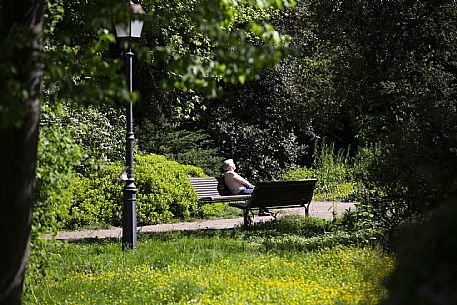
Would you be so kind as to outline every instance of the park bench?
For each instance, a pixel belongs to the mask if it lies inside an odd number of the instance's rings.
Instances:
[[[188,178],[187,180],[190,182],[194,189],[200,202],[206,203],[217,202],[226,202],[245,201],[250,198],[250,195],[232,195],[226,186],[224,180],[223,176],[218,176],[216,177],[194,178]]]
[[[252,223],[253,211],[263,208],[272,209],[282,209],[304,207],[305,211],[305,216],[309,216],[309,209],[317,179],[307,179],[303,180],[288,180],[261,182],[257,183],[250,198],[244,202],[240,203],[233,203],[229,205],[239,208],[243,210],[244,226]],[[273,216],[277,216],[274,213]]]
[[[230,202],[229,205],[243,210],[244,225],[252,224],[253,210],[258,210],[262,208],[273,209],[282,209],[304,207],[306,216],[309,215],[309,209],[317,179],[293,180],[271,181],[257,183],[252,194],[253,195],[229,195],[229,191],[226,187],[222,177],[212,177],[208,178],[188,178],[197,193],[199,200],[206,202],[216,202],[221,201]]]

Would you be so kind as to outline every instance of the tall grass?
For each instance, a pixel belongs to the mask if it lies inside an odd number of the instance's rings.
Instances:
[[[282,179],[287,180],[297,180],[302,179],[317,178],[317,182],[315,192],[314,199],[318,200],[341,201],[349,201],[353,199],[360,190],[361,185],[355,181],[353,173],[355,158],[351,158],[348,151],[336,150],[333,144],[327,144],[323,143],[319,145],[316,144],[313,156],[313,164],[309,167],[305,167],[288,171],[282,175]]]
[[[392,259],[381,252],[369,247],[335,243],[330,247],[326,245],[328,223],[323,220],[292,217],[278,220],[272,223],[256,226],[250,229],[211,230],[140,235],[137,252],[122,252],[119,241],[103,241],[63,244],[56,251],[60,259],[55,261],[49,276],[40,282],[29,283],[23,304],[263,304],[376,304],[386,296],[381,281],[392,268]],[[318,239],[313,246],[308,247],[310,238]],[[291,247],[284,246],[289,239]]]

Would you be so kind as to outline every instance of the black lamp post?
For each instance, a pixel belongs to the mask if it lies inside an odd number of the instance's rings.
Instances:
[[[132,101],[130,100],[127,107],[126,157],[126,170],[127,178],[124,182],[124,194],[123,217],[122,244],[124,249],[137,249],[137,232],[136,209],[136,194],[137,190],[135,185],[134,176],[134,146],[133,119],[133,114]],[[132,67],[133,53],[131,49],[130,41],[136,38],[140,38],[143,25],[143,21],[134,18],[135,14],[144,14],[144,10],[141,6],[130,1],[129,5],[133,13],[127,22],[123,22],[115,24],[116,34],[118,38],[127,39],[128,43],[128,50],[125,54],[126,66],[126,76],[129,93],[133,91],[132,80]]]

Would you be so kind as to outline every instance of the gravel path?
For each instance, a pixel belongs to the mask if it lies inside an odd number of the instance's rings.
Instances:
[[[239,218],[227,219],[207,220],[192,222],[187,222],[168,224],[162,224],[138,227],[138,233],[147,232],[158,232],[182,230],[215,229],[224,229],[237,227],[243,224],[243,217],[237,217]],[[99,230],[92,230],[72,232],[61,232],[55,237],[59,240],[63,241],[70,240],[91,239],[114,238],[122,239],[122,228],[111,228],[113,229]],[[328,219],[332,219],[333,210],[340,216],[346,209],[355,210],[355,206],[354,203],[337,202],[319,202],[313,201],[310,206],[310,216]],[[304,214],[304,208],[297,208],[293,209],[286,209],[279,212],[277,217],[293,214]],[[255,223],[272,220],[274,217],[259,217],[257,216],[253,219]]]

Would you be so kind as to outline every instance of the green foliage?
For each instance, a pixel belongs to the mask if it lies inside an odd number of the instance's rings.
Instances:
[[[46,267],[52,258],[47,255],[48,249],[54,247],[53,243],[45,240],[44,234],[55,234],[65,226],[73,217],[69,214],[72,202],[72,187],[79,187],[75,183],[79,181],[75,172],[82,169],[89,170],[94,168],[92,163],[98,162],[104,163],[108,157],[120,159],[119,152],[123,149],[121,145],[122,137],[119,133],[119,127],[115,127],[124,117],[118,118],[115,109],[108,109],[106,117],[99,109],[92,107],[84,109],[64,103],[55,103],[45,102],[42,106],[40,122],[40,138],[38,151],[36,195],[33,214],[31,246],[31,254],[28,265],[32,279],[46,273]],[[112,126],[110,122],[114,122]]]
[[[51,233],[55,233],[59,222],[63,219],[58,219],[62,216],[65,220],[65,210],[67,209],[70,196],[69,187],[74,177],[72,169],[79,161],[82,152],[72,138],[71,133],[69,128],[63,128],[54,124],[50,123],[49,118],[55,116],[55,112],[52,112],[48,107],[44,106],[42,114],[42,125],[40,131],[40,138],[38,154],[36,200],[34,214],[36,217],[35,228],[44,226],[44,232]]]
[[[115,164],[108,164],[101,167],[96,171],[90,174],[86,177],[81,174],[76,178],[72,189],[73,195],[73,200],[70,212],[71,218],[67,225],[68,229],[76,228],[80,226],[99,224],[108,224],[118,226],[122,223],[122,216],[123,188],[121,183],[117,178],[122,169],[121,165]]]
[[[453,200],[442,208],[428,215],[425,220],[409,226],[404,231],[396,246],[396,268],[389,278],[386,284],[389,291],[389,298],[384,304],[404,304],[408,303],[421,305],[436,304],[438,299],[444,304],[453,304],[457,302],[457,293],[455,289],[457,282],[457,271],[455,261],[455,254],[457,250],[455,239],[457,235],[457,215],[456,202]]]
[[[325,246],[313,248],[295,247],[299,239],[306,243],[305,235],[310,239],[321,235],[323,241],[326,235],[324,231],[328,221],[301,217],[288,217],[254,227],[248,231],[241,228],[230,230],[207,230],[164,232],[153,234],[140,234],[138,250],[134,252],[122,252],[119,242],[107,240],[70,243],[65,247],[56,250],[60,258],[53,267],[60,272],[33,286],[33,293],[28,293],[23,300],[28,304],[41,304],[51,302],[69,302],[99,304],[128,302],[133,303],[181,304],[190,303],[215,304],[267,304],[376,304],[386,297],[386,291],[382,286],[382,279],[393,269],[393,261],[390,256],[370,247],[362,247],[355,245],[346,246],[338,243],[335,238],[330,247]]]
[[[43,53],[45,78],[44,76],[45,94],[53,99],[59,100],[69,98],[80,103],[91,104],[97,101],[104,102],[124,101],[137,98],[137,94],[130,94],[127,90],[124,73],[122,68],[123,62],[118,54],[111,56],[110,45],[115,43],[115,35],[108,30],[112,27],[113,17],[117,17],[126,11],[120,9],[121,2],[108,0],[93,1],[89,4],[83,1],[75,1],[45,0],[44,23],[44,46]]]
[[[287,59],[283,60],[275,68],[262,70],[258,78],[240,85],[224,85],[224,94],[215,101],[208,101],[205,111],[198,112],[201,120],[200,126],[208,131],[224,157],[234,158],[238,161],[240,170],[245,176],[254,181],[264,179],[277,179],[282,171],[301,166],[311,166],[312,160],[313,143],[319,138],[324,138],[329,142],[335,143],[336,147],[357,151],[358,140],[355,136],[357,131],[357,112],[351,104],[342,102],[335,85],[335,66],[333,50],[327,53],[327,44],[313,32],[316,26],[312,21],[315,13],[309,1],[300,1],[296,7],[281,13],[270,15],[270,20],[281,33],[286,33],[291,36],[291,47],[293,51]],[[345,188],[353,188],[350,184]]]
[[[140,43],[132,42],[131,44],[140,60],[150,70],[161,69],[158,81],[185,90],[200,88],[207,94],[214,96],[219,89],[219,80],[235,83],[251,79],[264,66],[274,66],[286,52],[287,37],[278,33],[266,20],[271,14],[268,8],[280,9],[294,5],[294,1],[270,1],[238,3],[231,1],[154,1],[150,0],[141,2],[147,13],[143,16],[145,23],[144,38]],[[126,89],[121,57],[122,48],[127,46],[127,42],[122,42],[116,48],[116,39],[114,34],[113,19],[117,21],[126,20],[131,15],[121,2],[113,0],[101,0],[88,3],[81,1],[68,2],[57,0],[47,0],[45,7],[44,67],[47,95],[59,98],[67,97],[87,104],[96,101],[122,101],[139,98],[137,93],[129,94]]]
[[[313,157],[314,161],[312,166],[308,168],[307,167],[291,170],[286,172],[282,175],[282,179],[287,180],[298,180],[303,179],[316,178],[317,181],[314,198],[320,200],[343,200],[354,199],[353,195],[356,190],[357,183],[354,179],[353,172],[353,166],[354,160],[349,156],[349,152],[345,154],[342,150],[335,151],[334,145],[322,143],[321,145],[316,145]]]
[[[151,13],[152,34],[161,31],[164,35],[154,41],[151,45],[153,59],[159,58],[169,72],[165,83],[184,90],[198,88],[210,96],[215,96],[220,88],[219,81],[234,83],[244,83],[247,79],[252,79],[261,68],[267,66],[274,66],[286,53],[287,37],[278,33],[267,21],[267,14],[257,13],[255,6],[231,1],[214,1],[210,0],[192,1],[173,0],[166,4],[161,2],[146,1],[144,4]],[[286,5],[295,5],[290,1],[264,1],[256,4],[263,9],[270,7],[280,8]]]
[[[34,208],[32,221],[31,246],[31,254],[28,265],[31,272],[28,274],[34,278],[46,273],[46,269],[49,262],[50,258],[47,254],[48,248],[54,246],[44,240],[44,234],[56,234],[63,226],[63,225],[69,218],[68,212],[71,199],[71,193],[70,189],[75,177],[74,173],[72,169],[78,163],[81,156],[81,151],[72,138],[70,129],[52,123],[58,112],[44,104],[42,112],[37,166],[36,175],[37,177]]]
[[[194,215],[198,212],[198,207],[196,195],[191,186],[186,180],[186,178],[193,177],[204,177],[203,171],[196,167],[188,165],[182,165],[174,161],[167,161],[164,156],[150,155],[136,157],[137,167],[136,175],[138,182],[138,190],[139,194],[138,201],[138,214],[140,219],[146,219],[145,223],[151,224],[157,222],[156,217],[164,217],[164,219],[169,219],[173,217],[182,219]]]
[[[377,178],[373,175],[380,164],[377,163],[382,159],[383,151],[380,145],[371,145],[367,147],[360,148],[355,158],[353,169],[353,174],[358,186],[355,196],[358,202],[356,212],[354,215],[355,227],[362,230],[374,230],[384,232],[382,240],[384,245],[388,247],[392,236],[405,221],[413,216],[408,212],[409,206],[407,202],[386,196],[387,191],[375,182]]]
[[[290,1],[188,1],[175,0],[163,2],[146,1],[145,5],[154,17],[147,43],[151,45],[153,62],[141,72],[144,76],[140,84],[143,102],[136,114],[140,121],[139,146],[143,151],[162,154],[179,162],[196,165],[204,169],[209,176],[220,172],[220,162],[224,157],[237,157],[246,176],[256,179],[276,176],[282,165],[295,162],[297,158],[297,151],[303,147],[296,144],[294,135],[283,132],[284,124],[278,125],[287,115],[280,117],[275,113],[275,119],[266,121],[260,127],[251,122],[239,122],[236,114],[228,118],[216,112],[225,112],[225,109],[217,109],[223,103],[219,100],[211,104],[213,109],[207,111],[209,102],[202,98],[206,94],[213,95],[223,88],[223,82],[247,83],[258,72],[262,65],[272,67],[278,63],[278,54],[287,52],[284,46],[286,38],[267,23],[278,14],[278,9],[295,4]],[[270,137],[264,141],[258,140],[252,148],[252,138],[248,137],[235,144],[231,139],[238,136],[236,130],[243,124],[241,133],[249,133],[254,138]],[[191,86],[198,88],[194,91],[188,89],[185,94],[174,91],[162,92],[160,86],[164,75],[168,75],[164,81],[169,89],[173,85],[186,90]],[[230,101],[235,109],[240,98]],[[252,106],[251,100],[246,99],[246,109]],[[232,120],[236,120],[234,126],[225,127],[225,122],[230,125]],[[270,149],[271,143],[278,143],[274,150]],[[252,156],[252,149],[258,152],[258,156]],[[174,139],[178,137],[181,141],[175,144]],[[212,146],[208,148],[206,142],[212,142]],[[262,130],[266,126],[273,126],[269,129]],[[184,140],[193,142],[183,144]],[[269,4],[274,8],[268,9]]]
[[[284,168],[292,167],[301,162],[300,158],[305,154],[307,145],[300,141],[295,131],[301,128],[298,126],[294,126],[294,122],[288,120],[288,104],[282,104],[283,100],[269,99],[263,96],[263,92],[268,91],[268,87],[257,89],[254,83],[250,83],[242,88],[229,86],[225,88],[227,93],[219,100],[211,101],[208,105],[207,110],[202,115],[201,126],[207,130],[220,150],[220,154],[227,158],[233,158],[238,165],[240,172],[251,181],[276,179]]]
[[[135,183],[137,187],[137,222],[142,225],[154,224],[169,221],[174,218],[182,219],[200,213],[196,195],[186,177],[204,177],[202,169],[188,165],[181,165],[174,161],[170,161],[162,156],[150,154],[148,155],[136,155],[135,172]],[[72,219],[68,224],[73,227],[95,224],[109,224],[115,226],[120,226],[122,219],[123,191],[123,184],[117,179],[123,167],[116,163],[111,163],[85,177],[81,175],[76,179],[74,189],[74,200],[71,210]]]
[[[56,105],[50,114],[42,119],[43,123],[51,124],[58,129],[68,129],[72,138],[79,147],[84,153],[76,169],[80,172],[90,171],[95,166],[99,166],[105,162],[118,161],[124,159],[125,145],[125,124],[126,118],[123,109],[106,106],[98,106],[92,105],[84,107],[73,102],[67,102]],[[53,102],[47,101],[46,104],[50,104]]]
[[[191,131],[187,130],[180,130],[176,127],[170,124],[163,123],[163,126],[157,126],[151,123],[149,118],[142,122],[137,134],[139,150],[144,153],[153,153],[163,155],[168,159],[183,164],[193,165],[202,169],[209,176],[213,176],[217,175],[221,172],[220,167],[224,158],[218,156],[218,151],[210,137],[204,130]]]
[[[317,25],[315,33],[325,42],[329,54],[333,55],[333,82],[338,94],[338,100],[346,107],[352,109],[358,123],[359,137],[366,147],[376,142],[381,153],[373,155],[373,163],[368,167],[371,179],[370,185],[382,192],[378,194],[386,198],[377,202],[392,202],[388,205],[396,211],[395,217],[405,219],[434,208],[441,202],[457,193],[456,171],[457,165],[455,148],[457,144],[456,132],[457,116],[455,104],[456,90],[456,69],[457,27],[455,22],[457,14],[457,3],[450,1],[439,1],[432,4],[426,1],[417,1],[412,4],[401,1],[372,1],[359,5],[352,1],[313,1],[314,19]]]
[[[79,107],[75,105],[67,107],[68,115],[64,118],[72,130],[72,134],[87,155],[86,164],[90,160],[117,161],[124,158],[125,148],[125,132],[126,121],[125,110],[121,107],[111,107],[95,106]]]

